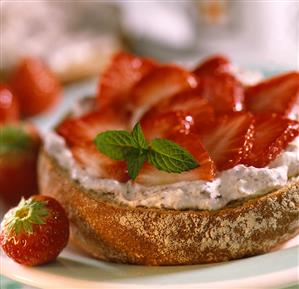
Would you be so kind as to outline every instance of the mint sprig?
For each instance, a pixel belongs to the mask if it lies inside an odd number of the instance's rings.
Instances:
[[[98,150],[109,157],[114,160],[125,160],[128,164],[128,173],[133,180],[136,178],[145,161],[147,161],[156,168],[160,170],[172,173],[179,173],[193,169],[199,166],[199,165],[195,159],[188,151],[172,141],[165,139],[155,139],[148,143],[144,136],[140,123],[137,123],[134,127],[132,132],[114,130],[103,132],[97,135],[94,142]]]

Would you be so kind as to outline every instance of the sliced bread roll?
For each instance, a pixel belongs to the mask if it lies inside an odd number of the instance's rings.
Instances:
[[[98,259],[124,263],[150,265],[173,265],[196,264],[219,262],[251,256],[268,252],[295,236],[299,231],[299,179],[290,181],[288,185],[276,191],[246,200],[232,203],[222,209],[213,211],[201,210],[180,210],[158,209],[142,207],[131,207],[118,204],[105,197],[105,192],[97,192],[85,189],[77,182],[71,179],[69,173],[58,164],[55,159],[43,151],[40,156],[39,165],[39,179],[41,193],[55,197],[64,207],[68,213],[71,224],[71,241],[89,254]]]

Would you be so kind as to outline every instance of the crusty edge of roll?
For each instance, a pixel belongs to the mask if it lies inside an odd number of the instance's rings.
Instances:
[[[256,197],[216,211],[196,210],[175,210],[125,206],[116,204],[102,198],[100,193],[84,189],[79,183],[72,180],[67,171],[60,167],[53,157],[42,151],[39,160],[39,183],[41,193],[56,198],[66,210],[70,219],[71,227],[71,241],[89,254],[96,258],[113,262],[150,265],[170,265],[199,264],[225,261],[265,253],[279,246],[299,233],[299,181],[293,181],[281,189],[262,196]]]

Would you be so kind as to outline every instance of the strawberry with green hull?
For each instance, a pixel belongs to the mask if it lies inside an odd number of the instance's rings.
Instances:
[[[25,116],[33,116],[48,110],[56,104],[60,100],[61,88],[59,81],[52,71],[42,62],[39,59],[28,57],[22,60],[10,77],[10,86],[18,98],[20,105],[21,113]]]
[[[0,126],[0,198],[9,206],[16,205],[22,196],[27,197],[38,192],[37,183],[37,172],[36,172],[38,153],[41,141],[37,132],[34,126],[29,124],[12,125]]]
[[[12,209],[5,215],[1,224],[0,241],[3,251],[13,260],[23,265],[32,266],[48,263],[55,260],[64,247],[67,245],[69,237],[69,221],[65,211],[59,203],[54,198],[38,195],[36,195],[27,200],[22,199],[17,207]]]
[[[19,105],[18,101],[16,97],[12,92],[11,89],[6,86],[2,84],[0,84],[0,124],[17,122],[19,119]]]

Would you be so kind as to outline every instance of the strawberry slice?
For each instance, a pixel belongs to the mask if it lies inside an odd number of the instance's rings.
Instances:
[[[220,171],[231,168],[240,163],[240,162],[248,153],[252,147],[254,128],[254,118],[250,113],[240,112],[224,116],[218,119],[215,124],[207,128],[205,132],[201,133],[201,138],[205,147],[211,156],[212,160],[215,161],[217,169]]]
[[[299,101],[299,72],[292,72],[284,74],[266,80],[261,82],[254,86],[248,87],[245,92],[245,102],[247,109],[255,113],[263,113],[272,112],[281,114],[284,116],[289,116],[289,114],[295,112],[294,110],[297,109],[298,111]]]
[[[88,144],[72,146],[71,149],[73,155],[76,160],[87,173],[95,177],[113,179],[122,182],[127,182],[130,178],[128,174],[126,162],[122,161],[116,161],[111,159],[107,156],[98,151],[93,143],[86,143]]]
[[[299,122],[294,120],[287,119],[279,115],[271,114],[261,114],[256,116],[255,117],[255,133],[253,141],[253,146],[251,151],[247,157],[242,161],[245,165],[257,167],[261,168],[266,166],[280,154],[287,146],[287,145],[299,135]]]
[[[190,130],[194,123],[192,116],[187,113],[180,111],[167,111],[169,112],[155,114],[148,116],[140,121],[142,129],[146,138],[146,139],[150,140],[156,138],[164,138],[171,134],[175,132],[180,132],[186,135],[190,132]]]
[[[19,105],[17,100],[15,96],[12,92],[7,86],[0,84],[0,123],[10,123],[15,122],[19,120]]]
[[[152,60],[135,56],[124,52],[120,52],[114,56],[110,64],[101,76],[98,88],[97,99],[99,107],[108,105],[119,102],[124,103],[128,101],[131,90],[134,85],[141,79],[157,66]]]
[[[67,143],[72,145],[79,144],[86,144],[84,143],[92,142],[98,133],[108,130],[128,130],[129,116],[127,113],[121,111],[117,112],[112,108],[106,108],[90,112],[78,118],[71,118],[67,119],[60,124],[57,129],[57,132],[66,139]]]
[[[200,77],[206,75],[208,75],[216,73],[229,72],[231,69],[231,63],[229,59],[222,55],[214,55],[206,59],[196,67],[193,71],[193,73]]]
[[[21,113],[26,116],[32,116],[48,110],[56,104],[60,100],[61,90],[61,86],[56,76],[40,59],[28,57],[23,59],[12,74],[10,80],[11,88],[18,98],[20,105]]]
[[[216,114],[220,115],[233,112],[237,112],[243,110],[244,92],[243,86],[241,84],[232,74],[226,73],[218,73],[220,74],[207,75],[200,78],[203,87],[202,96],[208,100],[215,110]]]
[[[197,85],[197,81],[195,77],[189,72],[177,66],[173,65],[164,65],[156,68],[152,71],[135,85],[132,91],[132,102],[138,107],[148,107],[156,103],[162,99],[169,96],[184,90],[191,88],[195,88]]]
[[[168,137],[169,139],[177,143],[188,150],[196,159],[200,166],[192,170],[181,173],[169,173],[161,171],[149,164],[145,163],[135,181],[138,183],[148,186],[168,184],[177,182],[186,181],[204,180],[209,181],[213,180],[215,176],[215,166],[208,153],[203,146],[200,139],[200,136],[196,134],[189,134],[187,138],[184,134],[176,133]]]
[[[129,178],[125,163],[120,161],[113,160],[99,152],[96,148],[93,142],[94,139],[98,133],[108,130],[128,130],[128,115],[122,112],[118,113],[112,109],[107,108],[91,112],[81,117],[68,119],[63,122],[57,129],[58,134],[64,137],[71,150],[74,157],[78,162],[82,168],[92,175],[98,177],[115,179],[119,181],[127,181]]]
[[[208,125],[214,121],[214,110],[207,100],[201,97],[201,92],[197,89],[193,89],[191,90],[187,90],[166,98],[159,102],[147,111],[142,118],[143,122],[144,120],[153,118],[153,116],[163,113],[173,111],[182,111],[189,115],[193,117],[195,124],[199,127],[204,127]]]

